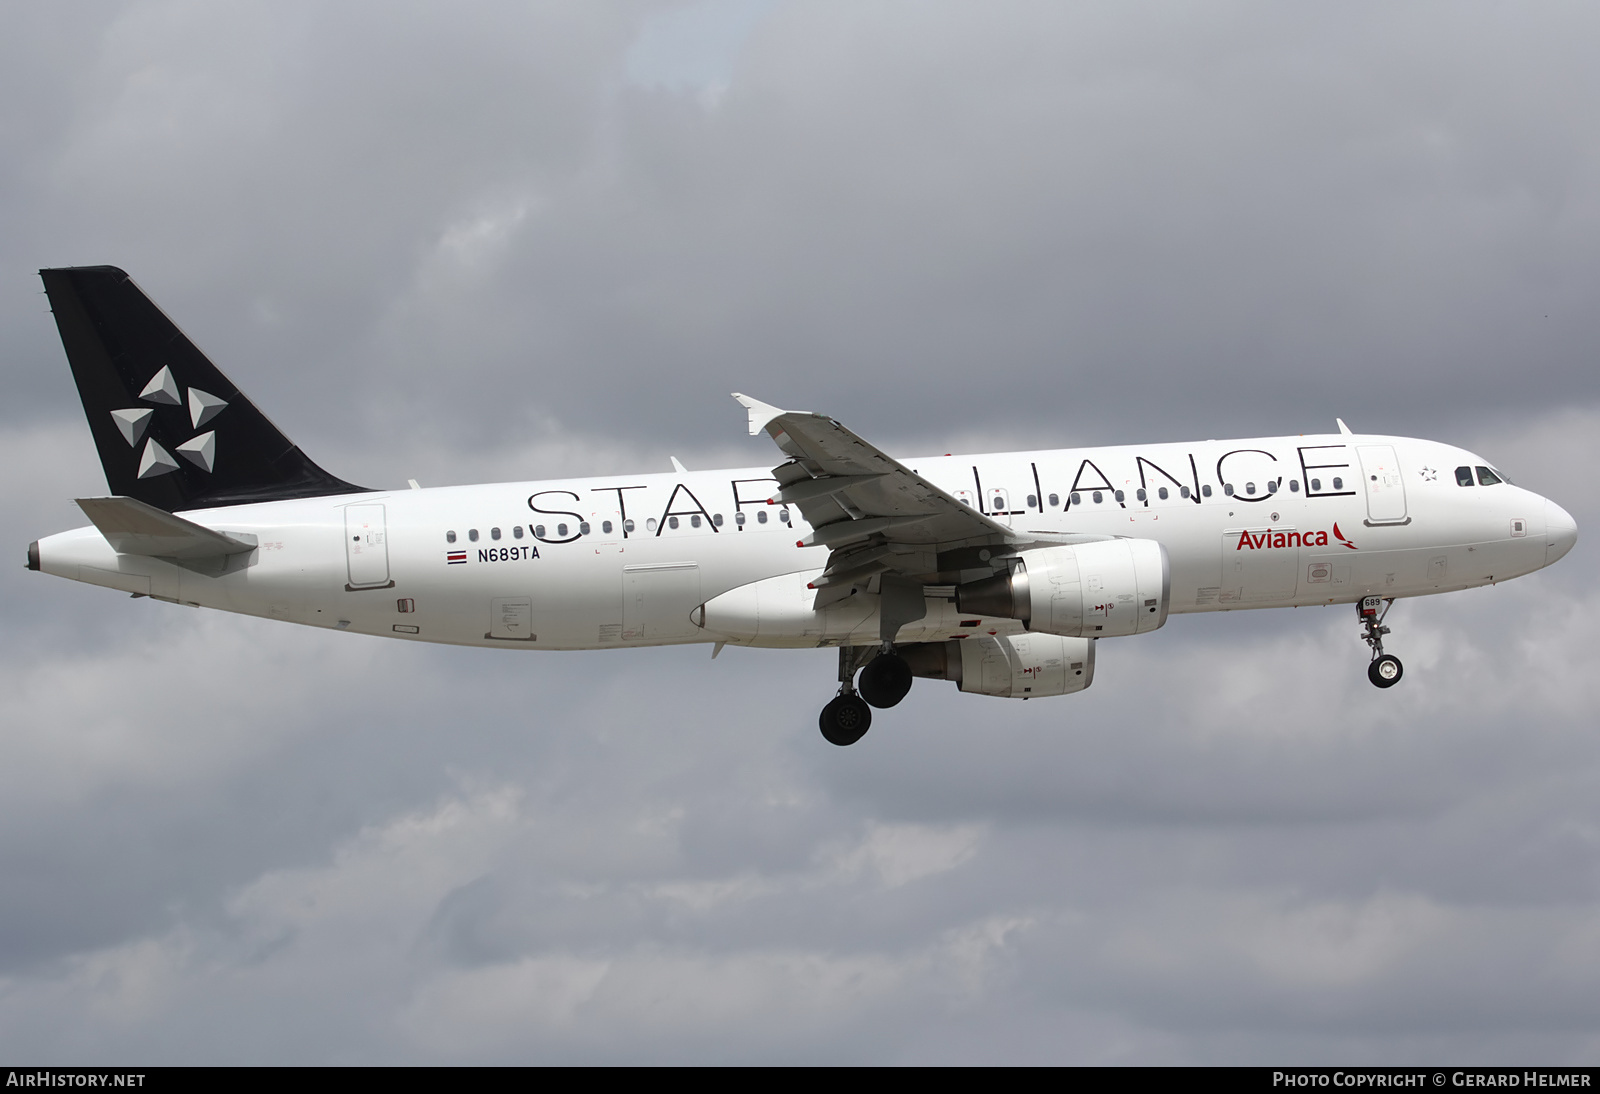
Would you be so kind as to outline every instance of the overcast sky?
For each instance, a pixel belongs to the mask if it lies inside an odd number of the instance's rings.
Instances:
[[[0,49],[0,450],[12,566],[0,569],[0,1058],[33,1063],[880,1062],[1593,1063],[1600,1048],[1600,604],[1595,585],[1600,453],[1600,13],[1591,4],[782,2],[456,4],[59,2],[9,10]],[[360,484],[450,483],[774,461],[727,392],[828,413],[897,454],[1297,433],[1350,425],[1470,446],[1576,515],[1583,539],[1557,567],[1495,588],[1400,603],[1390,617],[1405,681],[1378,692],[1348,607],[1174,618],[1156,635],[1103,642],[1091,691],[1023,705],[925,682],[849,750],[822,742],[815,717],[835,686],[832,653],[681,649],[542,655],[410,645],[179,608],[22,570],[26,542],[84,522],[70,499],[106,490],[36,269],[120,264],[314,460]]]

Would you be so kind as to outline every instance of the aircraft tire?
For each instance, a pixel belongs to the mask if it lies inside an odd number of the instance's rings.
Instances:
[[[877,656],[862,669],[858,683],[858,688],[861,698],[874,707],[882,709],[893,707],[905,698],[912,686],[914,677],[909,666],[899,655],[890,653]]]
[[[1369,666],[1368,675],[1371,682],[1379,688],[1388,688],[1399,682],[1403,674],[1403,667],[1399,659],[1392,655],[1385,654],[1373,660]]]
[[[847,746],[855,743],[867,732],[871,724],[871,709],[858,695],[842,694],[830,701],[822,710],[819,720],[819,726],[824,737],[829,743],[839,746]]]

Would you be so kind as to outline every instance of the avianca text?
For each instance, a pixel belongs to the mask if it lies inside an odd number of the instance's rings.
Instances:
[[[1308,532],[1302,533],[1295,531],[1286,532],[1269,529],[1260,533],[1244,532],[1240,534],[1235,550],[1256,550],[1308,546],[1326,546],[1330,543],[1327,531]]]

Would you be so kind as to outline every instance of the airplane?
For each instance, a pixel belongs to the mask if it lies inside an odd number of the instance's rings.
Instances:
[[[824,414],[788,411],[736,392],[752,435],[768,434],[782,454],[777,466],[660,473],[398,490],[359,487],[327,473],[296,447],[117,267],[40,270],[111,494],[77,500],[91,524],[30,543],[27,568],[166,602],[403,640],[529,650],[605,649],[692,643],[778,648],[837,647],[839,688],[818,719],[827,742],[852,745],[921,678],[951,681],[961,692],[1022,699],[1078,693],[1093,684],[1098,640],[1155,632],[1174,614],[1353,603],[1376,687],[1396,685],[1404,668],[1383,645],[1394,600],[1494,584],[1554,564],[1576,543],[1576,521],[1555,502],[1516,486],[1484,457],[1435,441],[1351,432],[1285,437],[896,459]]]

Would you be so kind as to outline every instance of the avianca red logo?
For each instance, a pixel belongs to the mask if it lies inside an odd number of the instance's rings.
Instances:
[[[1327,546],[1331,543],[1327,531],[1286,532],[1269,529],[1261,533],[1241,532],[1235,550],[1257,550],[1307,546]],[[1347,548],[1353,550],[1358,549],[1355,544],[1345,537],[1335,522],[1332,533],[1334,539]]]

